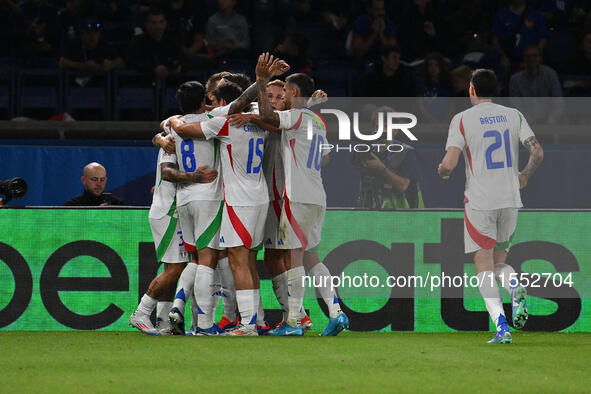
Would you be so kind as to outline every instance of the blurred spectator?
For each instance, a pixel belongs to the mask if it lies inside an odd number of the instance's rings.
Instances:
[[[59,54],[59,39],[57,13],[56,9],[45,0],[25,0],[21,5],[24,39],[23,45],[18,48],[20,53],[25,59],[37,56],[51,56]]]
[[[540,12],[527,6],[527,0],[511,0],[509,7],[503,8],[496,14],[493,24],[492,31],[492,40],[494,46],[503,54],[502,64],[505,69],[509,68],[510,62],[516,63],[522,58],[525,48],[531,45],[537,45],[542,50],[544,49],[549,33],[548,29]]]
[[[287,62],[291,66],[291,70],[295,72],[310,72],[310,62],[308,58],[307,53],[309,42],[308,38],[302,34],[298,33],[293,33],[288,35],[283,42],[276,46],[274,54]]]
[[[382,48],[380,59],[375,66],[375,70],[367,75],[362,85],[364,97],[409,97],[413,96],[413,82],[411,74],[400,62],[400,56],[401,54],[400,47],[395,45]]]
[[[417,84],[416,95],[420,97],[448,97],[452,96],[452,90],[449,81],[448,65],[444,57],[439,53],[435,52],[426,56],[423,63],[423,79]]]
[[[216,57],[227,55],[241,51],[247,51],[250,45],[248,25],[245,17],[235,12],[234,8],[236,4],[236,0],[218,0],[218,5],[219,11],[213,15],[207,20],[206,27],[206,38],[207,44],[213,51]]]
[[[125,65],[121,57],[119,57],[113,47],[104,41],[101,36],[100,25],[95,19],[86,19],[80,28],[80,38],[70,42],[60,59],[58,64],[60,68],[94,73],[101,72],[108,72],[114,69],[119,69],[124,67]]]
[[[562,113],[562,100],[550,100],[546,101],[538,99],[532,100],[526,98],[539,98],[550,97],[554,98],[563,96],[561,86],[556,72],[548,66],[541,64],[541,53],[539,48],[535,45],[531,45],[524,50],[524,61],[525,69],[516,73],[511,76],[509,84],[509,95],[514,98],[513,101],[516,107],[521,108],[528,119],[532,119],[535,122],[548,122],[553,123],[557,122]]]
[[[66,7],[59,10],[58,14],[62,44],[68,41],[78,38],[78,28],[81,24],[82,19],[89,17],[96,16],[97,12],[93,8],[93,4],[92,0],[67,0]]]
[[[450,74],[451,78],[451,82],[454,90],[454,97],[469,97],[469,89],[472,73],[472,69],[465,65],[461,65],[451,70]]]
[[[167,25],[167,21],[162,10],[153,7],[146,15],[144,24],[145,32],[142,34],[134,37],[130,44],[128,61],[129,67],[144,73],[161,77],[166,77],[172,74],[178,74],[181,70],[181,65],[183,58],[182,49],[181,45],[166,34]]]
[[[333,0],[319,0],[315,3],[318,3],[319,12],[324,22],[332,26],[336,31],[343,31],[349,24],[351,20],[353,9],[353,1]]]
[[[390,46],[396,44],[396,29],[394,24],[390,19],[386,18],[385,4],[384,0],[371,0],[368,6],[366,15],[359,16],[353,23],[351,33],[350,54],[360,58],[375,59],[379,53],[380,46]]]
[[[400,43],[404,51],[404,59],[410,61],[424,58],[429,53],[438,51],[443,53],[445,50],[446,40],[443,27],[444,25],[441,20],[441,12],[438,7],[438,2],[429,0],[413,0],[412,4],[403,12],[400,24]]]
[[[181,44],[185,60],[183,66],[183,70],[208,67],[213,65],[213,61],[207,52],[203,32],[206,20],[205,16],[200,11],[200,5],[198,1],[180,0],[170,0],[166,3],[164,11],[167,18],[168,34],[173,40]]]
[[[18,5],[16,0],[0,0],[0,53],[4,56],[10,56],[14,55],[14,50],[22,33],[17,28],[17,22],[20,18],[22,14],[22,8]]]
[[[536,8],[543,14],[546,25],[550,28],[562,28],[567,26],[574,17],[575,6],[581,1],[579,0],[538,0],[534,2]]]
[[[591,31],[585,34],[582,39],[581,44],[574,58],[569,62],[570,64],[569,73],[579,75],[591,76]]]
[[[486,52],[490,51],[489,39],[492,22],[490,15],[493,13],[491,2],[487,0],[462,0],[459,4],[457,9],[450,10],[450,14],[447,20],[447,25],[449,30],[448,34],[451,39],[448,40],[449,55],[459,55],[471,52]]]
[[[118,205],[124,205],[124,202],[120,198],[115,196],[110,193],[104,193],[107,182],[107,176],[105,168],[100,163],[92,162],[84,167],[83,174],[81,181],[84,186],[84,194],[74,197],[67,201],[64,205],[69,206],[95,206]]]
[[[394,140],[397,130],[395,130],[391,141],[384,139],[373,145],[373,151],[361,153],[355,153],[354,160],[360,170],[360,188],[358,205],[363,208],[392,210],[410,208],[424,208],[418,181],[418,169],[417,154],[414,148],[407,144]],[[372,116],[372,122],[375,128],[378,129],[378,117],[394,110],[389,107],[379,107]],[[382,146],[378,151],[378,144]],[[389,150],[385,146],[391,147]]]

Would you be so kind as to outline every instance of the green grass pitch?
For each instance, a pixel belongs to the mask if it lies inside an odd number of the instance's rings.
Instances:
[[[400,333],[344,333],[337,337],[321,338],[309,333],[304,338],[152,337],[135,332],[17,332],[0,331],[0,393],[54,392],[59,393],[146,392],[168,393],[209,392],[416,392],[588,392],[591,388],[589,365],[591,361],[591,334],[532,333],[514,332],[514,343],[510,345],[490,345],[485,342],[492,337],[492,333],[456,333],[434,334]]]

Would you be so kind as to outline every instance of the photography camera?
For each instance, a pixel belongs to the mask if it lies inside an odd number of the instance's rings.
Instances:
[[[28,189],[26,181],[22,178],[17,177],[9,180],[4,180],[0,181],[0,196],[5,196],[2,198],[0,198],[0,205],[5,204],[13,198],[19,198],[24,197]]]

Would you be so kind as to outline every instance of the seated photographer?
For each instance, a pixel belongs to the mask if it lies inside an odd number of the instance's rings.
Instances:
[[[418,183],[418,167],[415,149],[409,145],[395,140],[397,130],[394,130],[391,141],[384,139],[378,142],[381,148],[373,147],[371,152],[355,153],[354,162],[360,169],[360,189],[358,203],[359,207],[365,208],[390,210],[416,208],[424,208],[422,197]],[[390,107],[381,107],[376,110],[372,116],[372,122],[377,130],[379,113],[395,112]],[[386,149],[390,145],[390,150]]]
[[[123,200],[109,193],[104,193],[107,181],[106,169],[100,164],[93,161],[84,167],[83,174],[81,181],[84,186],[84,192],[81,196],[73,197],[64,204],[66,206],[96,206],[119,205],[124,205]]]

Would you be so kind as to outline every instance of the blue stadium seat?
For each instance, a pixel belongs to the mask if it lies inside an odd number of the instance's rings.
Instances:
[[[109,73],[98,75],[93,75],[85,73],[66,71],[64,77],[64,89],[65,111],[72,114],[73,110],[80,109],[92,109],[101,110],[103,114],[103,120],[111,120],[111,74]],[[76,81],[90,77],[100,82],[97,84],[91,84],[83,87]]]
[[[56,69],[45,69],[25,68],[17,70],[16,75],[16,83],[17,101],[16,112],[18,116],[22,116],[25,109],[33,108],[38,109],[46,109],[53,110],[55,114],[63,112],[62,97],[62,74],[60,70]]]
[[[113,71],[113,116],[115,120],[120,120],[122,110],[143,110],[152,112],[149,119],[144,120],[159,120],[159,97],[160,81],[144,74],[139,73],[135,71],[121,70]]]

